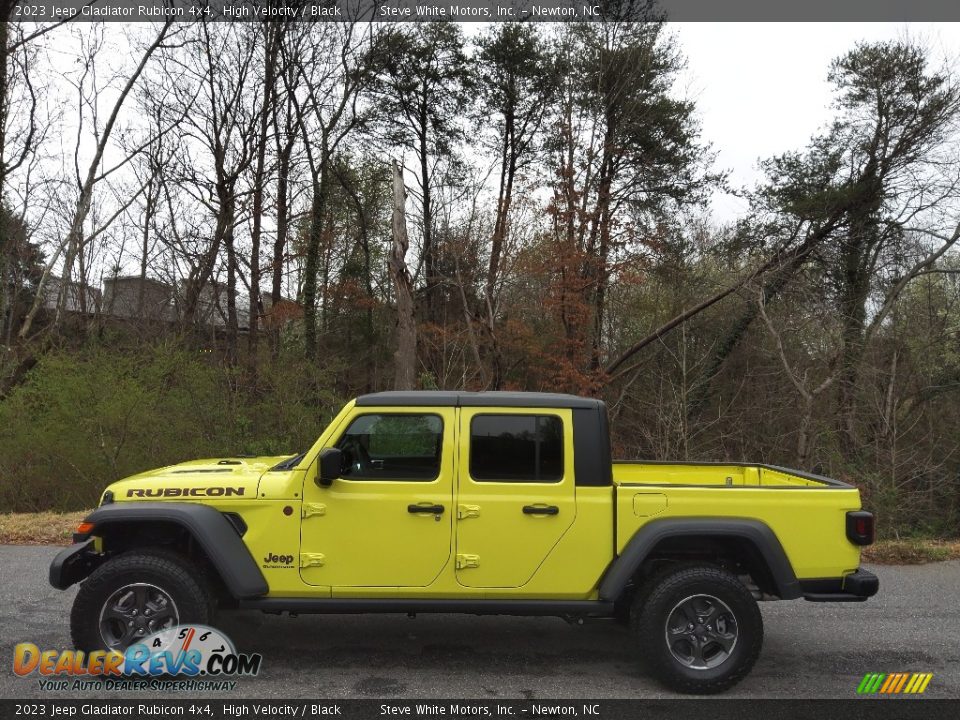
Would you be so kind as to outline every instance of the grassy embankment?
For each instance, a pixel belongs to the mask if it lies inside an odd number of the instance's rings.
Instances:
[[[0,544],[57,545],[66,545],[71,543],[72,533],[89,511],[80,511],[67,513],[48,512],[30,513],[14,513],[0,514]]]

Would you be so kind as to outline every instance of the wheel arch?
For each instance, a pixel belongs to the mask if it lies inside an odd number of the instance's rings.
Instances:
[[[720,553],[733,554],[744,565],[760,588],[783,599],[795,599],[802,596],[800,584],[778,538],[771,528],[761,521],[748,518],[668,518],[651,521],[638,530],[604,575],[599,588],[600,600],[614,601],[619,600],[629,585],[648,563],[659,558],[692,559],[705,553]]]
[[[223,513],[212,507],[198,504],[163,502],[112,503],[99,507],[86,517],[85,522],[93,524],[91,535],[103,538],[108,551],[114,548],[121,552],[131,549],[171,545],[190,557],[202,560],[216,576],[228,594],[238,600],[257,598],[267,593],[269,585],[243,541],[236,524]],[[75,545],[59,554],[51,566],[50,579],[53,586],[63,589],[85,578],[98,564],[94,562],[72,562],[71,552],[91,554],[87,545]]]

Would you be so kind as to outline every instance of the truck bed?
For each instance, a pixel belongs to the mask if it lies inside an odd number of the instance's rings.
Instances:
[[[862,508],[856,487],[829,478],[774,466],[714,463],[642,462],[613,462],[613,473],[617,503],[616,552],[621,553],[629,540],[645,524],[672,517],[697,518],[750,518],[766,524],[779,538],[798,578],[805,579],[843,576],[859,567],[860,550],[846,538],[845,513]]]

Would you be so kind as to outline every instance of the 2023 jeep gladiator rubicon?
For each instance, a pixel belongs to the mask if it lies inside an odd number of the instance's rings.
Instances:
[[[748,674],[760,651],[764,627],[756,600],[862,601],[878,592],[878,578],[860,567],[860,547],[874,540],[873,515],[862,510],[858,490],[836,480],[763,465],[611,462],[606,408],[601,401],[566,395],[532,393],[388,392],[363,396],[347,404],[308,451],[293,457],[229,458],[190,462],[136,475],[111,485],[50,568],[50,583],[61,590],[82,581],[71,614],[72,637],[79,650],[122,649],[151,632],[182,623],[211,623],[216,609],[235,608],[289,613],[446,612],[615,618],[629,623],[648,670],[677,691],[700,693],[723,691]]]

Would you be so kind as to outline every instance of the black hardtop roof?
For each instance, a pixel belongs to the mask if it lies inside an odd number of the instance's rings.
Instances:
[[[603,401],[562,393],[488,391],[482,392],[440,391],[389,391],[362,395],[356,399],[356,406],[442,406],[465,407],[509,407],[595,409],[603,406]]]

